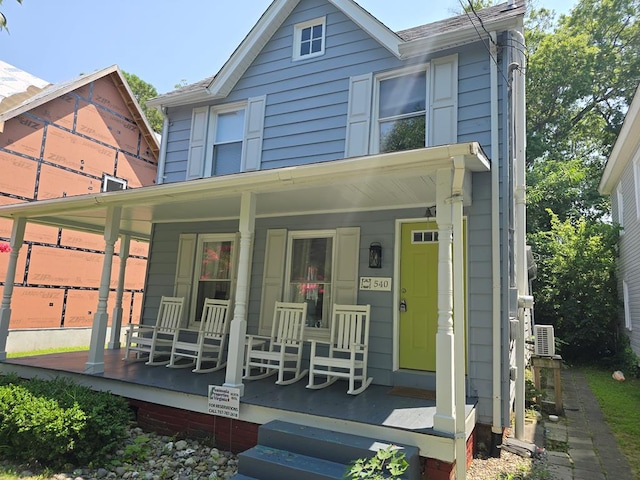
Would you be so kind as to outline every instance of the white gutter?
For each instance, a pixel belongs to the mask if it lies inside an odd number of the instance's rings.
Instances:
[[[520,47],[514,56],[516,65],[510,70],[513,76],[514,130],[514,179],[515,219],[515,257],[516,285],[518,292],[518,338],[516,344],[516,365],[517,371],[515,397],[515,437],[520,440],[524,440],[525,380],[525,309],[523,305],[527,296],[526,215],[526,187],[525,154],[526,143],[525,132],[525,72],[526,61]],[[511,33],[524,48],[524,36],[520,30],[512,30]],[[517,132],[523,132],[518,137]]]
[[[493,413],[492,434],[502,434],[502,400],[501,377],[501,312],[500,285],[501,281],[500,274],[500,248],[499,167],[498,169],[500,155],[499,134],[498,81],[497,50],[496,43],[497,39],[496,32],[491,32],[490,54],[496,61],[490,61],[491,109],[491,158],[492,162],[491,175],[491,219],[492,297],[492,345]]]
[[[161,142],[157,168],[156,181],[157,185],[164,183],[165,176],[164,172],[166,163],[166,153],[168,138],[169,122],[168,115],[168,111],[167,107],[162,107],[159,109],[163,117],[163,125],[161,137]]]

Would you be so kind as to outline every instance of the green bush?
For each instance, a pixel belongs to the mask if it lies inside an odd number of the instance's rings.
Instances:
[[[399,478],[407,469],[409,465],[405,458],[405,454],[396,445],[390,445],[377,451],[375,456],[368,458],[362,458],[358,459],[350,466],[345,474],[345,478],[349,480],[383,480],[389,478]]]
[[[25,461],[34,461],[53,467],[68,463],[83,465],[102,461],[119,446],[126,434],[131,415],[127,402],[122,398],[106,392],[96,392],[63,378],[47,381],[39,379],[23,380],[13,377],[0,377],[0,456]]]

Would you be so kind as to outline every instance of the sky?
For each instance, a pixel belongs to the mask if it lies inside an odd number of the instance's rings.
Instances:
[[[0,60],[10,64],[51,83],[57,83],[116,64],[123,70],[135,75],[154,86],[160,94],[174,90],[177,84],[196,82],[216,74],[267,8],[271,0],[86,0],[23,0],[21,4],[14,0],[0,0],[0,11],[7,17],[9,32],[0,30]],[[358,0],[359,4],[391,29],[395,31],[447,18],[461,10],[459,0]],[[535,7],[545,7],[560,13],[568,13],[577,0],[535,0]]]

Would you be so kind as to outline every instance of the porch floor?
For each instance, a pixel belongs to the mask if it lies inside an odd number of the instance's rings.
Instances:
[[[346,394],[347,381],[339,381],[328,387],[318,390],[305,389],[307,377],[291,385],[281,386],[275,384],[275,376],[259,380],[244,381],[245,388],[240,405],[250,405],[309,415],[409,431],[416,433],[439,436],[433,429],[433,419],[435,412],[435,399],[410,397],[390,393],[393,387],[372,384],[361,394],[354,396]],[[95,375],[84,374],[84,368],[88,358],[88,351],[61,353],[8,359],[0,363],[0,372],[15,372],[24,376],[45,378],[70,375],[76,378],[78,374],[90,384],[92,379],[101,379],[100,385],[108,385],[108,390],[117,393],[122,390],[118,385],[124,386],[129,394],[137,389],[143,390],[149,387],[201,397],[205,405],[209,385],[223,385],[225,378],[224,370],[204,374],[192,373],[189,368],[178,369],[146,365],[142,362],[127,362],[122,359],[124,350],[104,350],[104,373]],[[475,399],[466,399],[466,417],[474,410]]]

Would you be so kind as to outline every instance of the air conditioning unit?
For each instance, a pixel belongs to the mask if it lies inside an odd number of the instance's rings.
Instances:
[[[554,327],[551,325],[535,325],[534,328],[535,345],[534,350],[535,355],[542,356],[555,356],[555,350]]]

